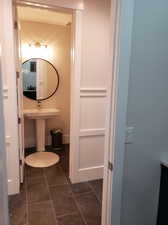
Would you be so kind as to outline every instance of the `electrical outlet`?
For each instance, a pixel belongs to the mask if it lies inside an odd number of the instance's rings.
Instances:
[[[134,135],[135,127],[130,127],[132,126],[126,128],[126,133],[125,144],[132,144],[134,141]]]

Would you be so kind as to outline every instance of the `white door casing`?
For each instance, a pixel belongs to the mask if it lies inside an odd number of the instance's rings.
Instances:
[[[2,28],[1,42],[2,40],[2,72],[3,94],[4,115],[5,117],[5,139],[6,143],[7,165],[8,187],[8,194],[14,194],[19,193],[19,183],[20,185],[19,176],[19,154],[18,125],[17,104],[16,81],[16,64],[15,60],[14,41],[13,23],[12,6],[12,0],[6,0],[1,3],[3,4],[1,17],[2,25],[1,30]]]
[[[104,187],[107,186],[107,189],[104,189],[103,198],[103,215],[107,220],[105,225],[110,224],[120,225],[122,216],[122,195],[123,191],[122,188],[124,159],[125,149],[126,127],[127,115],[127,111],[128,91],[129,87],[130,65],[132,45],[132,32],[133,28],[134,8],[134,0],[126,0],[128,1],[120,0],[117,1],[113,0],[113,2],[116,7],[116,13],[112,11],[112,19],[115,15],[115,28],[116,32],[115,37],[115,46],[113,49],[113,61],[112,63],[113,67],[112,71],[113,77],[113,84],[111,100],[112,101],[111,108],[112,115],[112,119],[110,123],[111,129],[109,149],[109,157],[113,165],[113,171],[111,175],[106,178],[111,180],[107,181],[108,187],[105,181]],[[107,205],[105,209],[105,201]],[[105,211],[106,209],[106,215],[104,215]],[[106,201],[106,198],[110,198]],[[108,194],[105,192],[108,191]]]
[[[102,212],[102,225],[112,224],[111,223],[111,218],[112,196],[112,188],[113,176],[114,158],[115,138],[116,122],[115,124],[116,118],[116,107],[118,87],[117,88],[118,65],[119,39],[119,32],[120,12],[121,2],[117,0],[112,0],[111,2],[111,6],[110,29],[110,63],[109,63],[111,67],[109,71],[109,75],[108,100],[108,105],[106,123],[105,147],[105,155],[104,176],[103,189]]]
[[[21,48],[20,29],[20,25],[18,20],[17,11],[17,6],[14,2],[13,7],[13,14],[14,32],[15,50],[16,70],[16,80],[17,90],[16,88],[17,96],[17,102],[18,122],[18,129],[19,149],[19,155],[20,175],[20,182],[23,183],[24,179],[24,167],[25,163],[24,159],[25,155],[24,140],[24,125],[23,106],[23,86],[21,68],[22,63]]]

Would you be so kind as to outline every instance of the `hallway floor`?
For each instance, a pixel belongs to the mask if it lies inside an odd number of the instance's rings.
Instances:
[[[9,197],[9,202],[11,225],[101,225],[101,212],[102,190],[102,180],[98,180],[94,181],[76,184],[71,184],[68,178],[69,158],[68,150],[68,146],[65,146],[63,151],[59,153],[61,157],[60,163],[49,168],[39,169],[33,168],[26,166],[25,171],[25,180],[24,184],[21,189],[21,194]]]

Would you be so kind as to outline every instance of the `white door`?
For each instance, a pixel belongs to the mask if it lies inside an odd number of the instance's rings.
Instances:
[[[70,178],[73,183],[81,182],[90,180],[103,179],[104,161],[105,126],[107,107],[107,90],[108,64],[109,30],[103,15],[107,13],[100,3],[94,11],[95,6],[88,1],[86,1],[86,9],[82,11],[75,11],[73,19],[73,40],[74,40],[72,48],[74,55],[74,61],[72,61],[71,81],[71,121],[70,144]],[[101,12],[99,17],[95,21],[97,11]],[[89,22],[93,19],[92,23]]]
[[[16,77],[17,85],[17,95],[18,113],[18,128],[19,144],[19,148],[20,166],[20,182],[23,183],[24,173],[24,159],[25,155],[24,144],[24,125],[23,106],[23,87],[22,82],[21,63],[21,50],[20,31],[20,26],[19,22],[17,18],[17,9],[16,4],[14,4],[13,9],[13,13],[14,19],[13,17],[14,23],[14,32],[15,38],[14,36],[15,41],[15,45],[16,63],[16,73],[17,79]]]

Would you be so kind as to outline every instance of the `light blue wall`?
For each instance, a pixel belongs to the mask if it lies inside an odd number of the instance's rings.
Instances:
[[[132,39],[132,48],[130,70],[130,76],[127,115],[127,126],[135,126],[135,134],[133,144],[126,145],[125,152],[122,197],[121,225],[155,225],[156,223],[160,176],[160,160],[164,153],[168,152],[168,0],[135,0]]]

